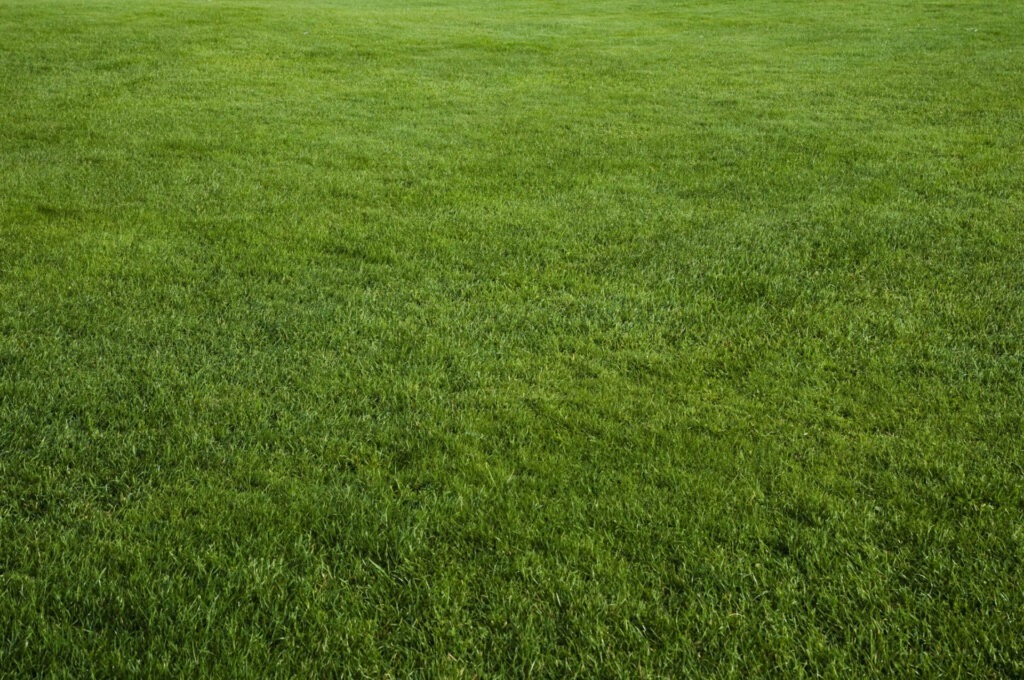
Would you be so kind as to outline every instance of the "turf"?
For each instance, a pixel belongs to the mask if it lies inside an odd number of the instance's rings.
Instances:
[[[0,676],[485,677],[1016,676],[1024,669],[1024,2],[975,2],[315,0],[4,0],[0,5]]]

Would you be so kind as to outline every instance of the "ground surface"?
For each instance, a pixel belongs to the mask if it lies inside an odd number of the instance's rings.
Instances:
[[[1024,674],[1024,237],[1024,2],[393,2],[240,2],[3,0],[0,12],[0,674],[96,675],[371,675],[673,677],[778,672],[852,676],[962,671],[975,677]]]

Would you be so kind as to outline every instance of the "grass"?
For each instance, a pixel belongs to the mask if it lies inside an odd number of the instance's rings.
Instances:
[[[1024,130],[1024,4],[1007,2],[664,2],[653,0],[536,1],[6,0],[0,5],[0,676],[744,677],[757,676],[1024,676]]]

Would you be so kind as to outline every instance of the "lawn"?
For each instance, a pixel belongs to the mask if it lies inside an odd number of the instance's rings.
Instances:
[[[596,677],[909,676],[1022,677],[1024,670],[1024,2],[548,0],[0,0],[0,677]]]

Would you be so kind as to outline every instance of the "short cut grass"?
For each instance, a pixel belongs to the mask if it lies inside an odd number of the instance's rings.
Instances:
[[[0,676],[409,677],[1024,676],[1024,112],[1024,3],[910,1],[406,0],[3,0],[0,4]]]

